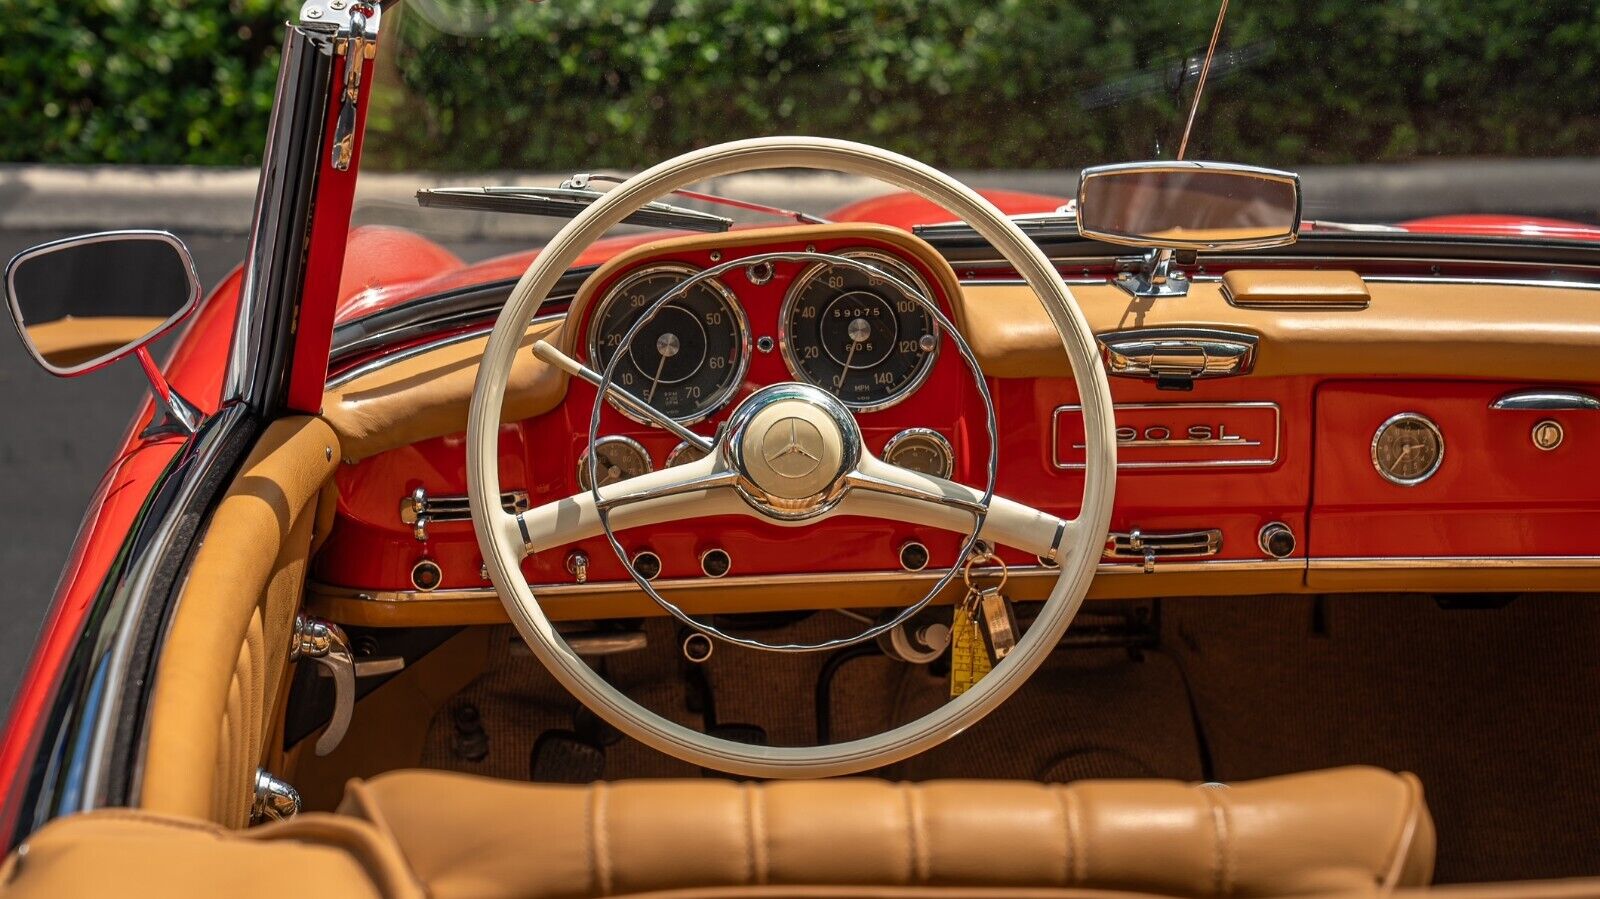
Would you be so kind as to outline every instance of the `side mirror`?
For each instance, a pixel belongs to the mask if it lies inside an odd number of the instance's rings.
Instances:
[[[1269,248],[1295,242],[1301,218],[1299,179],[1296,173],[1227,163],[1178,161],[1113,164],[1083,170],[1077,200],[1078,230],[1084,237],[1117,244],[1164,250],[1236,250]]]
[[[164,231],[137,230],[106,232],[58,240],[23,251],[7,264],[4,281],[11,317],[28,350],[49,373],[68,378],[100,368],[131,353],[143,351],[148,344],[171,329],[196,307],[202,292],[190,251],[176,236]]]

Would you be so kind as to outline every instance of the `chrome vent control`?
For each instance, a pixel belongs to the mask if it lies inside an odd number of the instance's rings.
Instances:
[[[1253,370],[1259,337],[1253,333],[1197,328],[1147,328],[1108,332],[1097,337],[1108,373],[1113,376],[1153,380],[1159,389],[1191,390],[1195,380],[1244,375]]]
[[[1112,532],[1108,537],[1103,555],[1107,560],[1136,560],[1142,562],[1144,573],[1155,572],[1159,559],[1208,557],[1218,554],[1222,545],[1222,533],[1219,528],[1188,532],[1143,532],[1139,528],[1127,532]]]
[[[430,496],[424,487],[418,487],[402,498],[399,504],[399,518],[402,523],[410,526],[415,540],[419,542],[428,542],[428,526],[435,522],[465,522],[471,519],[469,499],[464,495]],[[501,495],[501,505],[508,514],[518,514],[530,509],[529,495],[525,490],[504,491]]]

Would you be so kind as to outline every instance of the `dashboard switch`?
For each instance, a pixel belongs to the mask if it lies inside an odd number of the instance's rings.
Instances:
[[[718,548],[711,548],[701,554],[700,559],[701,570],[705,576],[712,578],[721,578],[731,570],[731,559],[725,550]]]
[[[1258,544],[1263,551],[1274,558],[1279,559],[1287,558],[1294,553],[1297,543],[1295,536],[1291,529],[1282,522],[1272,522],[1262,527],[1258,535]]]

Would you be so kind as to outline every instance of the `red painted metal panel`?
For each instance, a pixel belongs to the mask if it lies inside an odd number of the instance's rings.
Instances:
[[[1318,390],[1316,422],[1317,457],[1310,537],[1311,550],[1316,558],[1438,556],[1600,555],[1600,531],[1593,526],[1600,509],[1600,480],[1594,467],[1600,458],[1600,411],[1550,412],[1491,410],[1489,404],[1510,391],[1541,385],[1494,382],[1410,381],[1328,382]],[[1446,442],[1438,472],[1416,486],[1401,486],[1382,478],[1372,463],[1371,444],[1376,431],[1391,415],[1416,412],[1435,422]],[[1553,418],[1566,429],[1565,441],[1553,451],[1538,450],[1530,438],[1534,423]]]

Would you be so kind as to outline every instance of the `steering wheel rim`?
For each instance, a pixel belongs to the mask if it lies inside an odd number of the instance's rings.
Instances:
[[[487,342],[472,396],[467,433],[467,473],[472,519],[485,564],[510,618],[536,657],[568,691],[609,723],[643,743],[692,764],[746,776],[774,778],[823,777],[854,773],[898,761],[945,741],[988,714],[1024,683],[1054,648],[1080,608],[1096,569],[1109,525],[1116,473],[1114,425],[1109,387],[1090,328],[1067,287],[1041,250],[987,200],[948,176],[916,160],[864,144],[814,137],[769,137],[737,141],[691,151],[632,176],[567,223],[535,259],[514,288]],[[1038,616],[1009,655],[969,690],[919,719],[869,737],[812,747],[755,746],[712,737],[655,715],[608,683],[562,641],[523,577],[520,566],[526,534],[520,540],[499,507],[498,433],[508,376],[529,324],[557,281],[583,250],[638,207],[672,190],[715,177],[768,168],[819,169],[875,178],[925,198],[967,222],[1009,261],[1042,302],[1062,341],[1074,374],[1085,426],[1086,464],[1078,517],[1068,522],[1057,581]]]

